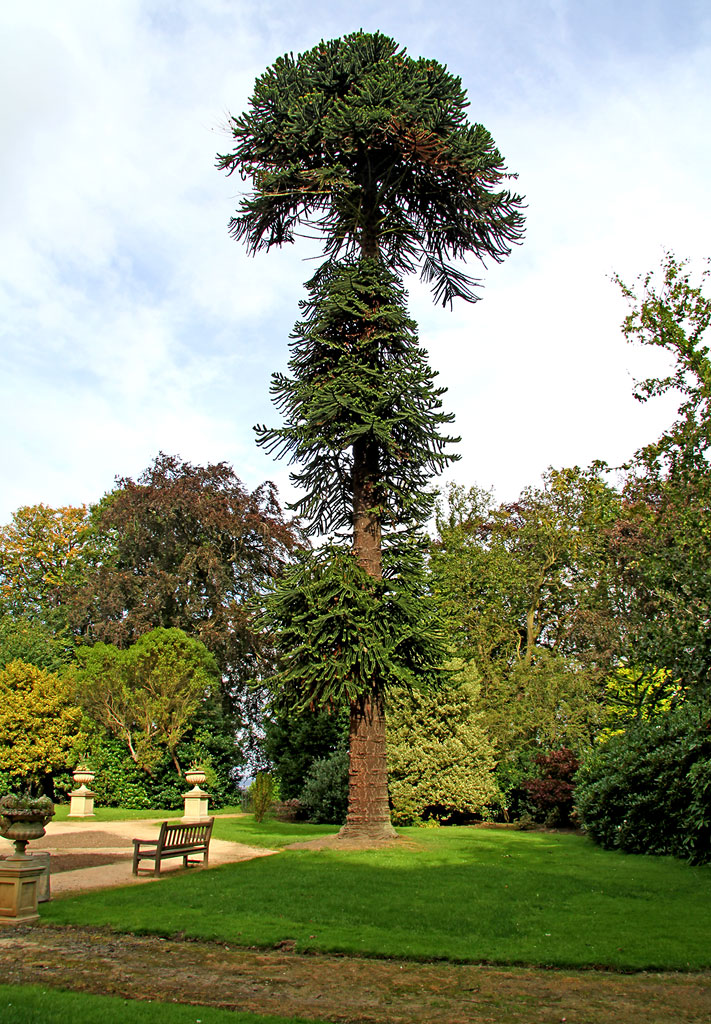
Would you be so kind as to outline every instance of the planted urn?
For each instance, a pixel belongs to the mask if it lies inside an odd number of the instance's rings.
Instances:
[[[25,849],[28,842],[42,837],[45,833],[45,828],[54,814],[54,804],[47,796],[37,798],[8,794],[0,799],[0,835],[14,842],[15,850],[14,857],[27,857]]]

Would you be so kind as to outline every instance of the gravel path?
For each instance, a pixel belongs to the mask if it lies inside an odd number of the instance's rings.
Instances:
[[[89,820],[77,821],[49,822],[44,838],[32,842],[28,847],[28,852],[50,852],[51,892],[53,897],[66,893],[152,882],[156,879],[147,872],[136,877],[132,873],[133,838],[156,839],[162,819],[136,819],[125,821],[100,822]],[[276,851],[211,838],[208,867],[271,855]],[[161,874],[183,869],[181,858],[174,858],[161,865]],[[0,858],[12,853],[12,843],[0,838]]]

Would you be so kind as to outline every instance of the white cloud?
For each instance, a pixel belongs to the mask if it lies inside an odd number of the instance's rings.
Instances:
[[[2,521],[19,505],[41,500],[53,504],[96,500],[118,474],[137,475],[160,449],[202,462],[227,459],[252,487],[268,476],[284,483],[287,471],[254,447],[252,423],[278,420],[268,399],[269,372],[286,365],[286,344],[315,250],[304,246],[250,260],[227,236],[226,226],[241,185],[214,170],[214,153],[230,145],[223,128],[226,115],[244,108],[256,76],[279,54],[355,28],[351,6],[197,0],[164,5],[147,0],[36,0],[2,7],[4,49],[0,63],[0,209],[4,238],[0,253],[0,293],[5,314],[0,330],[0,388],[4,425]],[[670,411],[638,406],[631,397],[631,375],[641,376],[646,355],[625,346],[618,329],[624,310],[608,275],[616,270],[629,279],[658,263],[665,245],[692,257],[706,254],[711,217],[707,202],[711,151],[706,124],[709,93],[709,22],[692,4],[675,8],[673,34],[640,3],[589,10],[565,3],[504,3],[491,11],[456,1],[440,9],[416,3],[404,24],[401,4],[364,4],[359,24],[390,32],[410,47],[448,63],[470,91],[472,116],[490,127],[529,201],[527,240],[503,266],[488,268],[483,302],[448,313],[434,307],[419,285],[412,288],[412,307],[457,419],[464,459],[453,471],[461,481],[496,485],[503,498],[535,479],[548,464],[623,459],[659,429]]]

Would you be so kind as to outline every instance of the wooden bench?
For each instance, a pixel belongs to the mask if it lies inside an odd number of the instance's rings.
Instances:
[[[133,839],[134,850],[133,855],[133,874],[137,875],[140,861],[145,859],[154,861],[153,874],[159,876],[161,860],[174,857],[183,857],[183,867],[191,865],[207,866],[208,861],[209,843],[215,818],[209,818],[206,822],[189,824],[167,821],[162,823],[158,839],[154,841],[148,841]],[[203,853],[202,861],[190,860],[191,855]]]

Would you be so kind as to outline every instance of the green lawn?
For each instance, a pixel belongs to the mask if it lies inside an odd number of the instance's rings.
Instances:
[[[697,969],[711,966],[711,867],[693,867],[673,859],[626,855],[601,850],[582,836],[448,827],[440,830],[401,829],[409,843],[379,851],[285,850],[277,856],[165,877],[154,884],[82,894],[53,901],[42,908],[42,917],[50,922],[108,926],[120,931],[187,936],[261,947],[292,939],[297,949],[422,959],[562,966],[602,966],[623,969]],[[264,845],[275,847],[288,835],[304,836],[303,826],[265,823],[253,832],[237,819],[219,823],[220,838],[272,837]]]
[[[338,826],[283,822],[269,819],[260,823],[255,821],[252,814],[244,817],[221,820],[216,820],[213,833],[216,838],[263,848],[280,849],[285,846],[297,842],[303,842],[338,832]]]
[[[132,1024],[303,1024],[307,1024],[303,1018],[262,1015],[171,1003],[167,1004],[122,999],[118,997],[90,995],[36,986],[20,986],[0,985],[0,1021],[7,1024],[75,1024],[79,1021],[91,1022],[91,1024],[125,1024],[130,1020]]]

